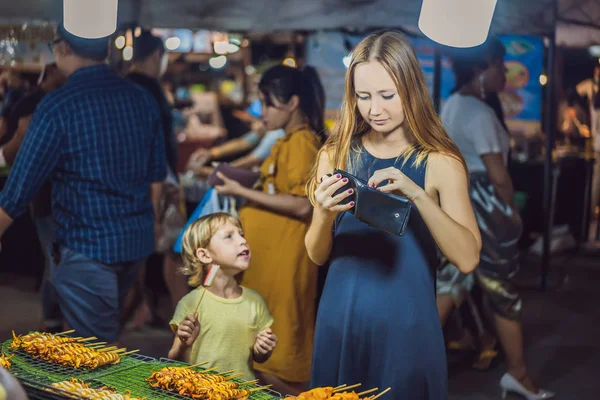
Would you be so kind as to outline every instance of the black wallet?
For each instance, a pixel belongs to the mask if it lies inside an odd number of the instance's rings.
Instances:
[[[381,192],[368,186],[368,183],[344,171],[336,169],[333,174],[339,174],[348,179],[348,183],[343,187],[335,192],[333,196],[353,188],[354,193],[341,201],[340,204],[347,204],[353,200],[356,204],[348,211],[352,214],[359,220],[366,223],[371,226],[381,230],[398,236],[403,235],[408,222],[412,205],[408,199],[390,194]]]

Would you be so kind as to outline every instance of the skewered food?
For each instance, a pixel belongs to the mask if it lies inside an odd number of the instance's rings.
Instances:
[[[352,392],[348,392],[336,393],[328,399],[333,400],[360,400],[360,398],[353,390]]]
[[[360,384],[355,385],[349,386],[343,385],[336,388],[332,387],[318,387],[302,393],[295,397],[291,397],[285,398],[291,400],[375,400],[390,390],[389,388],[374,396],[362,397],[368,393],[376,392],[379,388],[373,388],[357,394],[356,392],[347,390],[360,386]]]
[[[14,355],[6,356],[1,350],[0,353],[0,367],[2,367],[10,371],[12,363],[11,365],[10,359],[15,356]]]
[[[325,400],[330,398],[334,393],[334,387],[318,387],[305,392],[300,394],[295,398],[298,400]]]
[[[49,344],[68,343],[75,343],[76,339],[69,337],[64,337],[46,333],[39,332],[35,332],[22,336],[17,336],[14,331],[12,333],[13,337],[13,341],[9,348],[14,349],[27,349],[35,346],[41,343],[45,342]]]
[[[229,381],[225,377],[215,374],[207,374],[183,367],[167,367],[153,373],[147,380],[152,387],[167,390],[178,394],[196,399],[202,398],[208,400],[226,400],[239,399],[244,400],[248,398],[250,394],[250,390],[240,389],[237,383]]]
[[[35,357],[48,362],[69,366],[75,368],[85,367],[91,369],[96,369],[105,365],[120,363],[120,355],[112,352],[104,352],[91,348],[87,347],[74,338],[58,336],[37,332],[22,336],[16,336],[13,331],[13,341],[10,348],[17,349],[21,349]]]
[[[139,398],[133,397],[128,394],[119,394],[110,388],[104,387],[97,389],[90,388],[90,385],[75,379],[56,383],[50,385],[54,388],[76,394],[90,400],[145,400]]]

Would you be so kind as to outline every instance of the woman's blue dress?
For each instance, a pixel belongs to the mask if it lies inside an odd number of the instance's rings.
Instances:
[[[363,383],[357,392],[376,387],[382,390],[388,387],[392,389],[384,398],[403,400],[447,400],[447,368],[443,334],[437,311],[435,295],[435,271],[437,264],[437,248],[427,227],[413,204],[407,228],[403,236],[395,236],[366,225],[347,212],[339,216],[336,222],[333,248],[327,277],[318,312],[312,366],[311,387]],[[361,167],[349,172],[366,181],[377,170],[395,166],[420,186],[424,188],[426,161],[416,168],[410,158],[403,166],[401,159],[377,159],[362,149],[359,159]]]

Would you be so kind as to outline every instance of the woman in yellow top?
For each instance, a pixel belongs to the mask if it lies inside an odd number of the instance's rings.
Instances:
[[[303,70],[280,65],[265,71],[259,85],[260,97],[263,104],[262,118],[267,130],[284,129],[287,134],[273,146],[270,156],[262,164],[260,181],[257,190],[248,189],[221,175],[224,184],[215,188],[219,193],[239,196],[247,199],[250,203],[239,211],[249,245],[253,248],[252,268],[245,272],[242,281],[244,285],[259,292],[265,299],[275,321],[272,328],[279,338],[278,347],[267,362],[255,365],[258,377],[282,393],[296,394],[307,387],[310,376],[315,317],[318,268],[310,260],[304,245],[304,239],[312,213],[312,207],[307,197],[305,188],[322,141],[324,130],[324,91],[315,70],[309,66]]]

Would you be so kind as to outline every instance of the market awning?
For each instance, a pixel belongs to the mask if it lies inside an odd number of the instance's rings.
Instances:
[[[417,24],[421,0],[203,0],[120,0],[120,24],[138,23],[144,26],[171,28],[183,28],[246,32],[251,31],[264,32],[282,30],[364,29],[400,27],[408,31],[418,33]],[[521,34],[546,35],[554,30],[552,18],[553,0],[499,0],[492,25],[492,34]],[[558,13],[557,42],[560,46],[583,47],[600,43],[600,0],[559,0]],[[53,23],[61,18],[62,0],[20,0],[0,3],[0,23],[22,23],[36,20]]]

